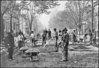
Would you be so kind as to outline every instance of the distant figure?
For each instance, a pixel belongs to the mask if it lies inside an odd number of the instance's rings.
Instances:
[[[63,31],[59,30],[59,36],[62,36],[62,32]]]
[[[47,36],[47,31],[43,31],[42,38],[42,45],[44,46],[46,43],[46,38],[47,40],[46,34]]]
[[[68,61],[68,51],[69,39],[69,34],[67,32],[67,28],[64,28],[63,31],[62,39],[63,43],[63,54],[62,61]]]
[[[49,28],[48,35],[49,40],[51,37],[51,32]]]
[[[20,29],[19,34],[23,35],[23,39],[25,42],[26,38],[21,30]]]
[[[86,43],[87,37],[88,34],[86,34],[88,33],[84,34],[84,43]]]
[[[23,35],[23,33],[20,29],[19,34]]]
[[[31,36],[30,34],[32,45],[33,46],[35,46],[35,38],[34,31],[31,31]]]
[[[19,32],[18,39],[18,44],[19,50],[22,46],[23,48],[24,42],[24,38],[23,33]]]
[[[92,44],[92,40],[93,36],[92,32],[89,28],[89,32],[90,40],[90,44]]]
[[[8,48],[9,56],[8,56],[10,60],[13,60],[13,56],[14,46],[14,37],[12,33],[10,32],[9,32],[6,38],[6,43]]]
[[[58,38],[58,33],[56,28],[54,28],[54,32],[55,44],[56,51],[54,52],[58,52],[58,44],[57,46]]]
[[[58,42],[61,42],[62,36],[62,32],[63,31],[59,30],[59,36],[58,34],[59,38],[58,40],[60,41]]]
[[[37,37],[37,39],[40,39],[40,34],[38,32]]]
[[[93,43],[96,44],[96,32],[94,30],[93,39]]]
[[[46,37],[45,35],[46,39],[47,41],[47,38],[48,32],[49,31],[45,30],[45,33]]]
[[[75,31],[74,29],[73,36],[73,42],[77,42]]]

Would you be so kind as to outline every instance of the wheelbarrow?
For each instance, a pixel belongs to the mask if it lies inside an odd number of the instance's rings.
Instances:
[[[28,50],[28,47],[24,46],[25,47],[21,47],[20,49],[22,57],[26,57],[26,55],[25,51]]]
[[[39,49],[35,48],[30,48],[26,51],[25,51],[28,56],[29,58],[30,56],[30,61],[37,61],[38,59]],[[34,57],[35,57],[35,58],[34,59]]]

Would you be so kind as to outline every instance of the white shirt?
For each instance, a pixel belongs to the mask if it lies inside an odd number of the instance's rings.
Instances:
[[[31,37],[34,38],[34,34],[32,32]]]
[[[18,40],[21,41],[22,41],[23,35],[18,35]]]

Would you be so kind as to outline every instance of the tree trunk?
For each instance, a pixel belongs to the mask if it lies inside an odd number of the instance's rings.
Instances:
[[[30,31],[32,31],[32,28],[33,16],[31,15],[30,27]]]
[[[0,45],[3,40],[4,36],[4,25],[3,20],[3,16],[0,12],[1,19],[0,24]]]
[[[12,13],[10,16],[10,32],[14,31],[12,29]]]
[[[93,0],[92,1],[92,33],[93,31],[93,22],[94,14],[93,16],[94,12],[94,11],[93,7],[94,9],[93,4]]]
[[[97,41],[99,46],[99,42],[98,42],[99,41],[99,20],[98,20],[98,41]],[[99,2],[98,2],[98,5],[99,5]],[[98,6],[98,9],[99,9],[99,6]],[[99,13],[98,16],[99,16]],[[98,11],[99,12],[99,10]]]
[[[79,1],[79,32],[81,35],[82,28],[82,26],[81,21],[82,23],[81,18],[81,9],[80,2],[82,1]]]

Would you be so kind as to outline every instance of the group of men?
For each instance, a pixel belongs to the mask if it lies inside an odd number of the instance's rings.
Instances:
[[[59,30],[59,35],[58,33],[56,27],[54,30],[55,34],[56,44],[55,43],[56,51],[54,52],[58,52],[60,47],[62,50],[62,52],[61,52],[63,56],[61,61],[68,61],[68,51],[69,39],[69,34],[67,32],[67,28],[62,29],[64,30]],[[59,44],[58,42],[59,39]]]
[[[62,29],[64,30],[59,30],[59,33],[56,28],[52,29],[54,30],[54,34],[53,38],[52,36],[51,34],[52,34],[50,29],[48,30],[44,30],[42,36],[41,35],[42,39],[42,46],[46,47],[44,46],[46,46],[46,41],[50,39],[54,38],[55,40],[55,52],[58,52],[60,47],[62,50],[62,52],[61,52],[63,56],[62,59],[62,61],[67,61],[68,59],[68,52],[69,38],[69,34],[67,32],[67,28]],[[30,38],[31,36],[31,41],[33,45],[37,45],[35,43],[36,38],[35,40],[35,35],[33,31],[31,31]]]
[[[51,39],[51,33],[50,28],[48,31],[46,30],[43,31],[42,38],[42,45],[44,46],[46,44],[46,40]]]
[[[55,52],[58,52],[60,47],[61,47],[63,56],[62,59],[62,61],[67,61],[68,59],[68,52],[69,38],[69,34],[67,32],[67,28],[62,29],[64,30],[59,30],[59,33],[55,27],[54,29],[54,36],[52,38],[56,39],[55,40]],[[42,35],[42,45],[45,45],[46,43],[46,39],[47,41],[46,37],[47,39],[47,31],[44,31]],[[50,38],[51,40],[51,31],[50,33]]]
[[[62,60],[65,61],[67,61],[68,55],[68,50],[69,38],[69,34],[67,32],[67,28],[65,28],[62,30],[59,31],[59,33],[55,27],[54,29],[54,33],[55,33],[54,37],[55,41],[55,48],[56,48],[55,52],[58,52],[60,45],[62,44],[63,53],[62,51],[63,56],[64,56]],[[14,37],[12,32],[9,32],[8,35],[5,40],[7,47],[8,45],[9,59],[13,60],[13,55],[14,49],[15,45],[14,47],[15,42],[14,41]],[[48,39],[51,39],[51,31],[50,30],[48,31],[45,30],[42,35],[42,44],[43,46],[46,42],[46,37],[48,33]],[[25,38],[22,32],[19,32],[18,37],[19,41],[18,42],[18,47],[21,48],[23,46]],[[35,43],[35,38],[34,33],[35,32],[31,31],[31,36],[30,34],[32,43],[34,43],[34,45],[35,45],[34,41]],[[60,43],[58,43],[58,40],[60,40]]]

